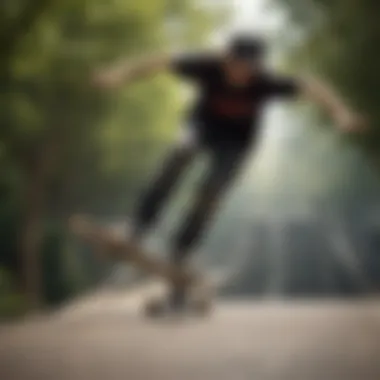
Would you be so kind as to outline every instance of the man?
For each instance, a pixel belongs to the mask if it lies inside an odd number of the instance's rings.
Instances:
[[[361,121],[329,88],[317,81],[281,77],[268,72],[264,66],[264,44],[259,40],[248,36],[241,36],[232,40],[224,53],[220,54],[198,56],[168,57],[147,60],[136,64],[127,62],[111,69],[102,71],[95,76],[95,80],[98,85],[110,88],[166,70],[191,81],[198,86],[199,97],[188,119],[189,124],[184,135],[173,148],[157,177],[142,198],[133,219],[135,238],[139,238],[155,220],[181,174],[198,152],[205,151],[210,155],[211,164],[189,213],[174,239],[172,257],[173,261],[179,264],[183,263],[205,229],[221,198],[238,173],[249,150],[255,148],[263,109],[267,102],[276,98],[292,98],[303,95],[319,104],[329,113],[339,128],[345,131],[354,131],[360,127]],[[171,306],[181,305],[185,296],[178,290],[173,292]]]

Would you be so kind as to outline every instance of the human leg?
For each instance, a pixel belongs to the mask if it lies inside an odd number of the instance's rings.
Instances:
[[[140,199],[132,219],[134,229],[133,233],[138,236],[146,231],[155,222],[165,203],[169,197],[172,190],[177,183],[184,172],[193,159],[195,152],[194,148],[185,147],[181,145],[174,147],[165,160],[162,167],[150,185]]]
[[[183,265],[186,260],[189,256],[193,248],[207,228],[224,195],[238,174],[246,155],[246,151],[238,147],[225,147],[227,148],[213,149],[211,152],[211,166],[195,198],[195,201],[178,233],[175,237],[172,255],[172,261],[177,265]],[[183,289],[174,289],[172,296],[172,304],[177,305],[183,303],[185,297],[185,293]]]
[[[172,190],[196,154],[199,148],[199,140],[195,129],[188,126],[186,126],[181,132],[179,137],[173,148],[167,156],[161,168],[156,176],[138,201],[132,217],[132,231],[128,234],[137,239],[148,230],[156,220],[164,205],[169,197]]]
[[[236,177],[243,162],[245,157],[245,151],[238,148],[232,147],[223,149],[216,149],[212,151],[212,160],[210,168],[205,177],[196,195],[195,200],[183,224],[175,238],[174,242],[173,261],[179,262],[186,257],[188,251],[196,244],[215,213],[224,195]]]

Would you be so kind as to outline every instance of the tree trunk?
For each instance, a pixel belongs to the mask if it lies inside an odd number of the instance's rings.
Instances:
[[[43,229],[44,201],[44,180],[39,174],[34,177],[30,178],[26,191],[24,219],[20,236],[20,249],[22,268],[22,278],[25,294],[27,298],[29,306],[34,309],[40,308],[43,304],[42,288],[41,283],[41,265],[40,255],[44,236]]]
[[[27,177],[24,202],[25,201],[23,220],[19,239],[22,271],[21,269],[23,287],[29,306],[34,309],[42,308],[43,304],[41,260],[40,256],[44,238],[44,221],[47,192],[47,187],[51,174],[56,162],[57,154],[57,147],[58,139],[48,138],[42,148],[38,150],[38,154],[34,154],[34,160],[30,160],[26,163]]]

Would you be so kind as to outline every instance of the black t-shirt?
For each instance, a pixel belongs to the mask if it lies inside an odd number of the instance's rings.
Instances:
[[[279,97],[292,97],[298,93],[298,84],[291,78],[280,77],[265,73],[253,77],[247,85],[243,87],[232,86],[227,83],[223,74],[222,62],[218,59],[213,57],[201,57],[187,57],[174,60],[171,69],[182,77],[189,79],[199,87],[200,92],[199,97],[191,113],[190,117],[205,143],[232,143],[249,144],[256,135],[263,106],[267,101]]]

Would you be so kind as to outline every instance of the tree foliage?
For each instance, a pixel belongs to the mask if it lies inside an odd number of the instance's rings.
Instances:
[[[294,25],[298,26],[303,37],[302,42],[296,49],[293,62],[311,67],[318,73],[332,81],[351,103],[357,109],[367,117],[372,130],[364,136],[355,136],[354,141],[364,148],[366,152],[373,160],[378,171],[379,168],[380,120],[380,112],[378,106],[379,95],[377,90],[380,79],[380,75],[378,71],[380,56],[376,51],[376,47],[380,38],[377,16],[379,9],[379,4],[371,0],[358,1],[331,0],[287,0],[280,3],[288,10]]]
[[[2,57],[2,74],[0,79],[3,90],[0,110],[2,121],[0,137],[0,222],[5,225],[1,262],[18,274],[22,286],[32,303],[39,304],[42,292],[41,255],[46,227],[52,220],[66,216],[74,211],[125,214],[137,193],[139,184],[158,155],[170,139],[176,126],[181,105],[176,84],[170,77],[163,75],[112,93],[104,93],[91,86],[90,76],[94,69],[117,59],[167,50],[179,45],[184,46],[200,44],[216,20],[216,15],[207,11],[191,0],[145,0],[135,1],[69,0],[64,2],[53,0],[14,0],[2,2],[0,15],[0,46]],[[59,241],[50,244],[52,254],[58,251]],[[173,36],[171,25],[179,26]]]

